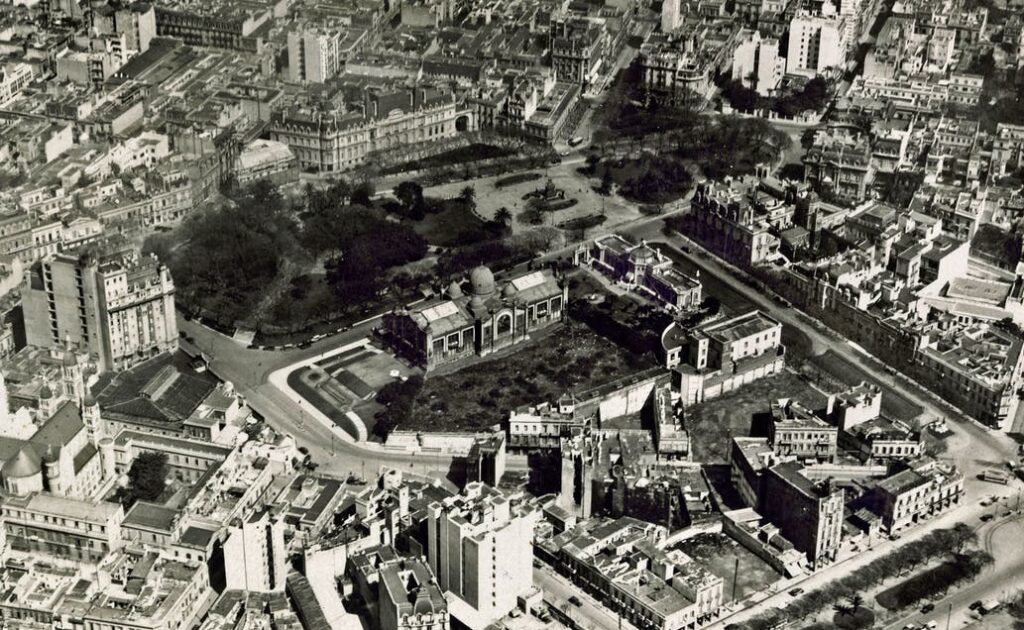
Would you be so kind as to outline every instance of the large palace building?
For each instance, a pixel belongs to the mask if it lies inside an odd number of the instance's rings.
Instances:
[[[400,309],[384,317],[384,330],[397,352],[429,370],[474,356],[483,356],[496,350],[528,340],[531,333],[561,322],[565,315],[567,291],[549,270],[534,271],[507,281],[499,288],[490,269],[480,266],[470,273],[470,289],[467,295],[456,281],[449,286],[446,297],[409,309]]]

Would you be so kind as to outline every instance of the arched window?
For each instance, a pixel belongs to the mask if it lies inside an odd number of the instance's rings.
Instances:
[[[509,334],[512,329],[512,315],[508,312],[498,315],[496,322],[496,335],[499,336]]]

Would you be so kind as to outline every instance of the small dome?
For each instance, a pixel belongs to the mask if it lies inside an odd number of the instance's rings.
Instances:
[[[480,296],[487,296],[493,294],[495,290],[495,283],[493,274],[490,269],[485,266],[480,266],[473,269],[470,273],[470,281],[472,289],[472,294]]]
[[[515,287],[510,283],[505,285],[502,291],[503,297],[508,298],[513,297],[516,293]]]
[[[639,264],[647,265],[653,263],[655,258],[653,251],[648,246],[642,246],[635,249],[630,254],[630,259],[634,264],[641,265]]]
[[[460,286],[457,282],[453,281],[449,286],[447,290],[447,294],[450,299],[455,299],[463,297],[463,293]]]
[[[83,399],[83,406],[90,407],[96,405],[97,403],[96,399],[91,392],[86,392],[86,393]]]
[[[40,399],[44,399],[45,400],[53,398],[53,393],[50,387],[46,384],[44,384],[40,391],[39,395]]]
[[[22,447],[14,457],[3,464],[3,475],[7,478],[24,478],[36,475],[41,472],[41,461],[37,452],[27,445]]]
[[[434,614],[434,608],[429,596],[425,591],[425,588],[421,588],[417,596],[414,606],[414,614]]]
[[[63,360],[63,365],[67,367],[73,367],[77,365],[77,361],[73,353],[65,350]]]
[[[42,458],[43,461],[47,463],[53,463],[59,460],[60,449],[53,445],[49,445],[46,450]]]
[[[486,310],[486,305],[483,299],[478,295],[474,295],[470,300],[468,304],[469,311],[470,310],[478,313]]]

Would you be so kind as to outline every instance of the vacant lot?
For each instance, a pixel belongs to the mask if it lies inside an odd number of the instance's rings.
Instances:
[[[782,577],[772,567],[732,539],[721,533],[702,534],[686,540],[675,546],[712,572],[723,578],[725,586],[724,595],[726,601],[740,600],[766,588]],[[734,576],[736,585],[733,593]]]
[[[756,381],[724,396],[686,408],[684,412],[684,420],[693,444],[694,461],[709,463],[721,463],[728,460],[731,438],[754,435],[759,436],[766,435],[766,423],[772,401],[782,398],[789,398],[797,401],[811,409],[822,409],[828,400],[822,393],[793,373],[786,371],[780,374]]]
[[[403,425],[402,429],[421,430],[476,430],[507,420],[509,411],[521,405],[554,400],[566,391],[580,391],[609,383],[655,365],[655,357],[648,355],[638,356],[620,348],[580,323],[570,321],[519,347],[511,349],[495,358],[472,363],[451,374],[428,376],[415,404],[410,425]]]
[[[839,385],[854,386],[866,381],[879,387],[882,392],[882,412],[889,417],[907,422],[912,420],[924,412],[923,408],[908,399],[892,386],[892,382],[884,382],[874,378],[836,352],[830,350],[824,354],[816,356],[810,359],[810,363],[825,377],[834,381]]]

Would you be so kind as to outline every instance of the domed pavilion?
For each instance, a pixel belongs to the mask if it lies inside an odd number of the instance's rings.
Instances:
[[[488,267],[480,266],[470,271],[466,283],[452,282],[441,297],[414,307],[400,309],[385,315],[384,330],[395,351],[427,369],[458,362],[472,356],[483,356],[500,349],[527,341],[532,333],[561,322],[564,318],[567,290],[550,270],[531,271],[499,282]]]

